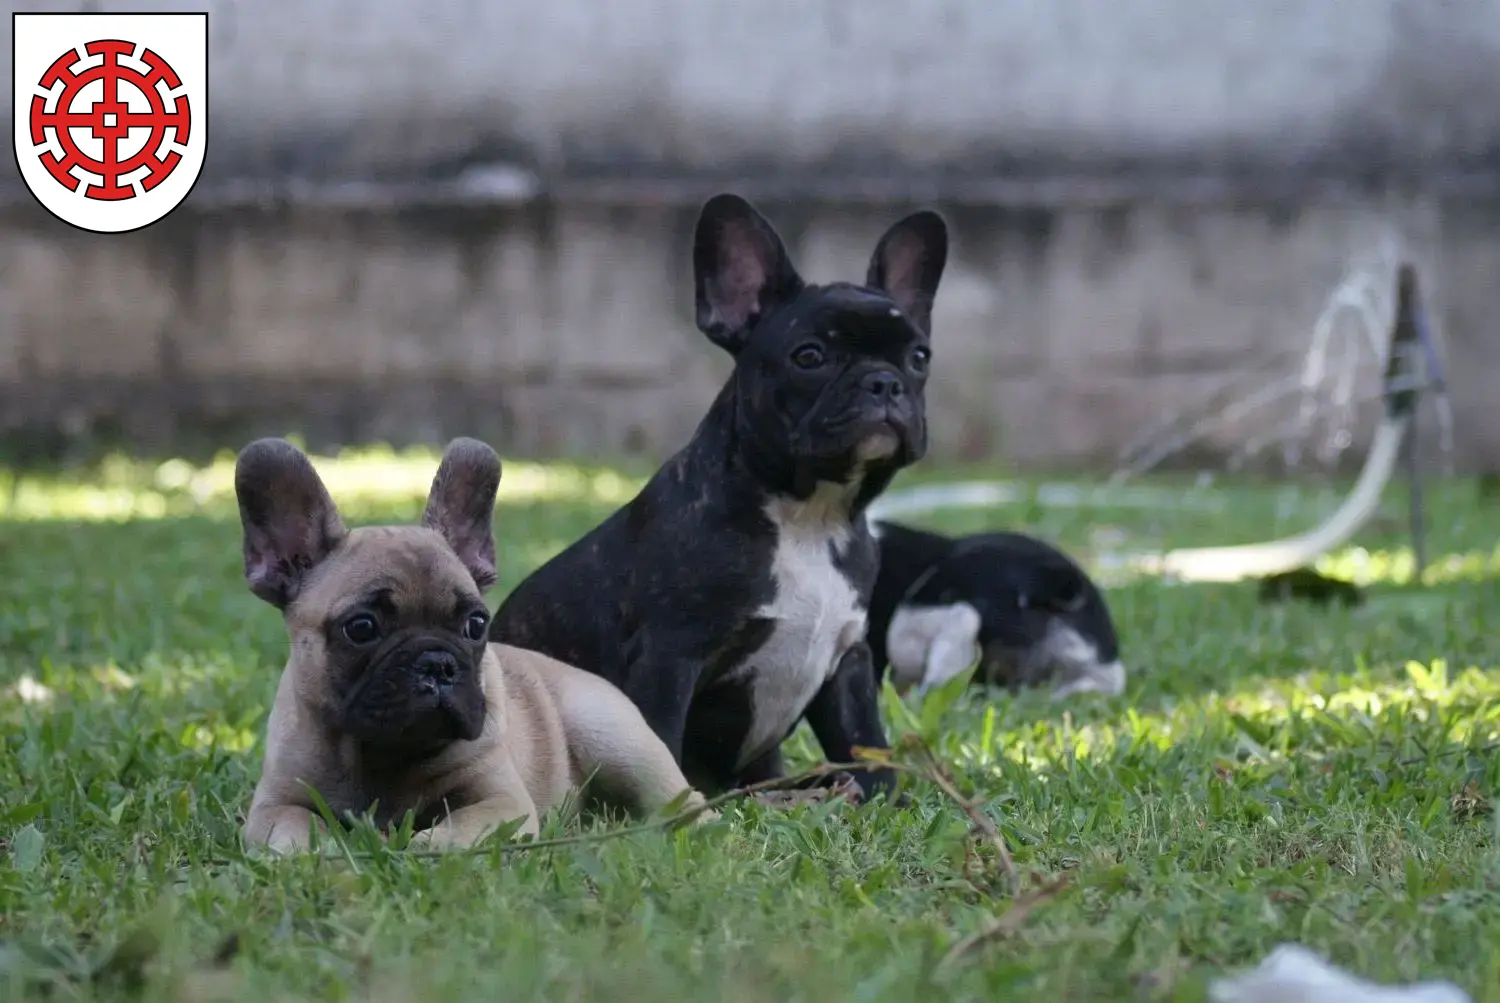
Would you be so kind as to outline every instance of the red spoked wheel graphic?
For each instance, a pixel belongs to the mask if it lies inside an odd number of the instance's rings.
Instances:
[[[168,63],[152,50],[143,48],[136,60],[136,44],[121,40],[95,40],[83,47],[90,56],[103,56],[102,64],[77,70],[82,61],[72,49],[53,62],[39,83],[50,92],[62,81],[57,97],[33,96],[29,119],[33,145],[47,144],[47,130],[54,130],[60,157],[50,148],[39,156],[45,168],[62,185],[75,193],[83,182],[72,173],[78,167],[103,179],[88,186],[85,197],[107,201],[124,201],[156,187],[182,162],[182,154],[168,146],[185,146],[190,135],[191,111],[187,95],[166,93],[181,88],[181,81]],[[85,93],[94,82],[102,82],[102,97],[89,102],[98,89]],[[145,73],[132,63],[144,63]]]

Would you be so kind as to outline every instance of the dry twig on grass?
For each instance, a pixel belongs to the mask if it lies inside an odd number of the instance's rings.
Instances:
[[[1009,908],[1002,914],[987,920],[981,929],[955,942],[938,964],[939,969],[949,966],[976,948],[995,940],[1002,939],[1018,932],[1033,910],[1058,895],[1068,884],[1067,877],[1059,877],[1013,899]]]
[[[980,810],[982,799],[966,799],[958,790],[944,764],[925,741],[919,741],[925,768],[916,772],[930,781],[947,797],[958,805],[969,818],[976,832],[982,835],[996,850],[1010,893],[1014,896],[1019,893],[1019,875],[1003,835],[996,824]]]

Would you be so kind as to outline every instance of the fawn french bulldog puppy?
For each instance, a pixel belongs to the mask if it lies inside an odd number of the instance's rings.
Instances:
[[[281,850],[305,848],[318,818],[307,788],[313,788],[340,817],[372,811],[382,828],[414,812],[417,844],[446,848],[469,846],[505,823],[524,817],[521,833],[536,834],[539,817],[588,780],[590,794],[641,812],[662,807],[689,788],[680,768],[628,698],[606,681],[541,654],[487,641],[490,617],[482,594],[496,578],[492,515],[501,472],[492,448],[469,438],[449,444],[432,485],[421,525],[347,528],[308,458],[284,439],[262,439],[247,446],[238,457],[235,481],[243,529],[245,578],[254,594],[283,612],[291,649],[269,718],[263,771],[244,826],[245,841]]]

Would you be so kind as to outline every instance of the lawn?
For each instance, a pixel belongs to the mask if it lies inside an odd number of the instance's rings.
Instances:
[[[1439,558],[1423,584],[1412,583],[1397,504],[1327,568],[1369,583],[1368,602],[1352,609],[1259,604],[1254,587],[1120,583],[1110,594],[1132,675],[1126,696],[1054,706],[1042,696],[965,695],[944,712],[887,699],[892,735],[923,735],[963,796],[976,798],[1011,849],[1028,907],[1014,910],[991,842],[972,838],[964,809],[930,780],[912,778],[909,807],[731,805],[721,820],[686,830],[648,829],[590,842],[434,859],[388,849],[356,831],[345,854],[275,861],[244,854],[236,830],[259,769],[263,725],[287,643],[276,614],[244,589],[228,461],[203,469],[115,461],[76,478],[0,476],[0,998],[323,999],[472,999],[813,1001],[938,999],[1201,1000],[1211,977],[1255,962],[1280,941],[1300,941],[1358,973],[1384,981],[1452,978],[1480,1001],[1500,1001],[1500,859],[1489,801],[1500,781],[1500,676],[1494,641],[1500,509],[1467,481],[1434,488],[1431,549]],[[1247,541],[1309,525],[1332,508],[1332,492],[1243,487],[1205,492],[1216,508],[1049,508],[1033,503],[932,519],[946,528],[1029,527],[1086,555],[1101,547]],[[637,473],[510,463],[496,518],[503,575],[492,599],[631,494]],[[415,518],[437,457],[371,452],[319,466],[351,522]],[[550,821],[543,836],[614,833],[619,823]],[[795,765],[816,763],[816,745],[801,731],[789,743]]]

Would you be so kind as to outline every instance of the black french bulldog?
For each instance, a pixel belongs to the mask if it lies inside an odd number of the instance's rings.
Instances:
[[[637,497],[521,583],[496,611],[490,638],[567,661],[612,681],[633,700],[697,787],[708,794],[784,776],[780,745],[804,716],[831,762],[850,762],[855,746],[887,748],[865,627],[878,556],[863,513],[899,470],[921,458],[926,448],[925,404],[931,312],[948,251],[947,224],[931,210],[911,214],[890,227],[874,249],[864,284],[809,285],[798,275],[773,225],[738,195],[720,194],[702,206],[693,249],[697,326],[735,358],[735,369],[688,444],[664,464]],[[884,768],[854,773],[863,798],[891,789],[895,774]]]
[[[874,520],[880,556],[879,571],[869,611],[868,641],[878,682],[889,666],[897,689],[936,687],[979,661],[973,682],[1015,689],[1050,682],[1055,699],[1090,690],[1115,696],[1123,690],[1126,676],[1114,625],[1101,590],[1078,564],[1053,545],[1022,533],[996,532],[957,538],[884,520]]]

